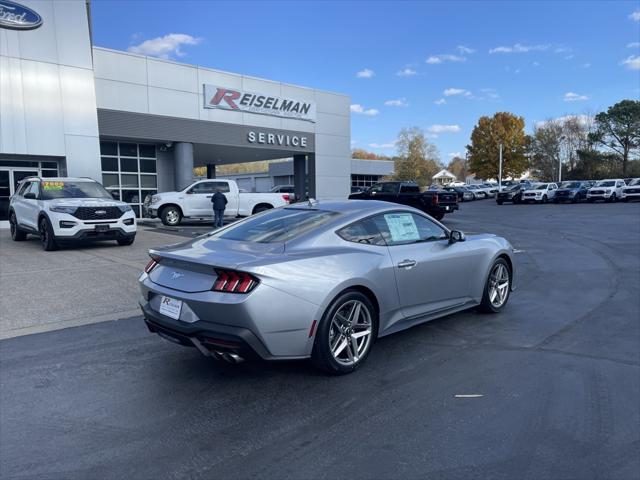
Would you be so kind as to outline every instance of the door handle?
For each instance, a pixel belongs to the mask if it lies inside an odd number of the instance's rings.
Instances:
[[[417,265],[417,262],[414,260],[405,259],[396,265],[400,268],[405,268],[409,269]]]

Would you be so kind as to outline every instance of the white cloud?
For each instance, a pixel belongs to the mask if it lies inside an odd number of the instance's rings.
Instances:
[[[591,63],[587,62],[581,65],[583,69],[584,68],[589,68],[591,67]]]
[[[137,45],[133,45],[128,48],[129,52],[166,59],[173,57],[171,56],[180,57],[187,55],[180,49],[185,45],[198,45],[202,40],[187,34],[171,33],[161,37],[147,40]]]
[[[472,49],[463,45],[459,45],[456,47],[459,52],[464,55],[465,54],[472,54],[477,50],[473,49]]]
[[[365,109],[362,105],[358,104],[353,104],[350,106],[350,110],[352,113],[359,114],[367,116],[374,116],[378,115],[379,111],[378,110],[373,108]]]
[[[631,70],[640,70],[640,56],[632,55],[625,59],[620,62],[620,64]]]
[[[565,60],[570,60],[574,58],[576,56],[573,54],[571,54],[564,57]]]
[[[500,46],[489,50],[489,54],[502,53],[526,53],[532,51],[543,51],[549,49],[550,45],[546,44],[530,45],[525,45],[517,43],[512,46]]]
[[[631,42],[626,45],[627,48],[640,48],[640,42]]]
[[[501,97],[499,95],[494,88],[482,88],[480,91],[487,97],[493,99],[497,99]]]
[[[439,105],[443,105],[447,103],[446,100],[447,99],[441,98],[434,101],[434,104]]]
[[[372,148],[385,149],[395,148],[396,142],[397,141],[391,141],[393,142],[379,143],[369,143],[368,146]]]
[[[451,152],[447,155],[451,158],[457,157],[464,158],[464,154],[461,152]]]
[[[426,59],[426,64],[439,64],[445,62],[462,62],[467,61],[465,57],[449,54],[443,54],[439,55],[433,55]]]
[[[390,100],[385,101],[384,103],[386,106],[401,107],[408,107],[408,103],[404,97],[402,98]]]
[[[456,133],[460,131],[460,127],[457,125],[447,125],[435,124],[430,126],[426,129],[429,133],[433,134],[450,133]]]
[[[404,77],[413,76],[417,74],[418,73],[414,70],[408,67],[398,71],[396,74],[398,76]]]
[[[638,9],[631,13],[629,16],[630,19],[637,22],[640,22],[640,9]]]
[[[542,127],[546,125],[549,121],[553,121],[564,122],[571,119],[576,119],[583,126],[590,124],[593,120],[589,115],[583,114],[578,115],[567,115],[555,118],[548,120],[538,121],[534,123],[538,127]]]
[[[467,97],[471,96],[471,92],[465,89],[455,88],[449,88],[444,90],[443,95],[446,96],[452,96],[459,95]]]
[[[585,101],[589,99],[588,95],[583,95],[572,92],[566,92],[563,98],[565,102],[581,101]]]
[[[366,68],[362,70],[357,72],[356,75],[357,78],[371,78],[376,74],[373,70]]]
[[[571,47],[563,46],[557,46],[554,51],[558,54],[565,53],[570,53],[572,52],[572,48]]]
[[[540,63],[536,61],[535,61],[531,64],[535,67],[539,67],[540,65]]]

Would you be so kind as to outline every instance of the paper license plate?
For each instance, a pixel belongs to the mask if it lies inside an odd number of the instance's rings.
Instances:
[[[450,207],[448,206],[446,206],[445,209],[447,211],[449,211]]]
[[[101,232],[108,231],[110,227],[109,226],[108,224],[96,224],[95,226],[95,230],[99,232]]]
[[[162,296],[161,299],[159,311],[161,314],[165,315],[174,319],[179,319],[183,302],[166,296]]]

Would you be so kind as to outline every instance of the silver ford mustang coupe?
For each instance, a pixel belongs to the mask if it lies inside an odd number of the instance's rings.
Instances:
[[[464,236],[462,232],[449,229],[417,209],[385,202],[352,200],[340,202],[309,202],[266,211],[187,242],[150,250],[151,260],[140,277],[142,295],[140,303],[148,328],[168,340],[196,348],[203,354],[236,363],[250,357],[272,360],[310,358],[315,365],[333,374],[351,373],[366,359],[376,339],[430,320],[477,306],[484,312],[500,312],[507,303],[513,284],[513,249],[507,240],[490,234]]]

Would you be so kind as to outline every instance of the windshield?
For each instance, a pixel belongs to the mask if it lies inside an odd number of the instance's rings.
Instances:
[[[536,185],[535,190],[546,190],[547,188],[547,184],[542,184],[537,186]]]
[[[628,184],[631,186],[635,186],[640,185],[640,178],[637,178],[633,180]]]
[[[598,182],[597,186],[606,187],[615,186],[615,181],[600,181],[602,182]]]
[[[112,196],[103,186],[96,182],[88,181],[48,181],[44,180],[41,185],[42,189],[42,199],[47,200],[65,198],[103,198],[113,200]]]
[[[517,185],[513,186],[509,188],[508,187],[508,191],[518,191],[521,187],[520,185]]]
[[[326,223],[339,213],[319,210],[311,210],[295,208],[286,208],[273,210],[230,227],[213,236],[222,239],[258,243],[283,243]]]
[[[576,189],[581,187],[581,184],[578,182],[567,182],[564,186],[563,184],[563,188],[572,189]]]

